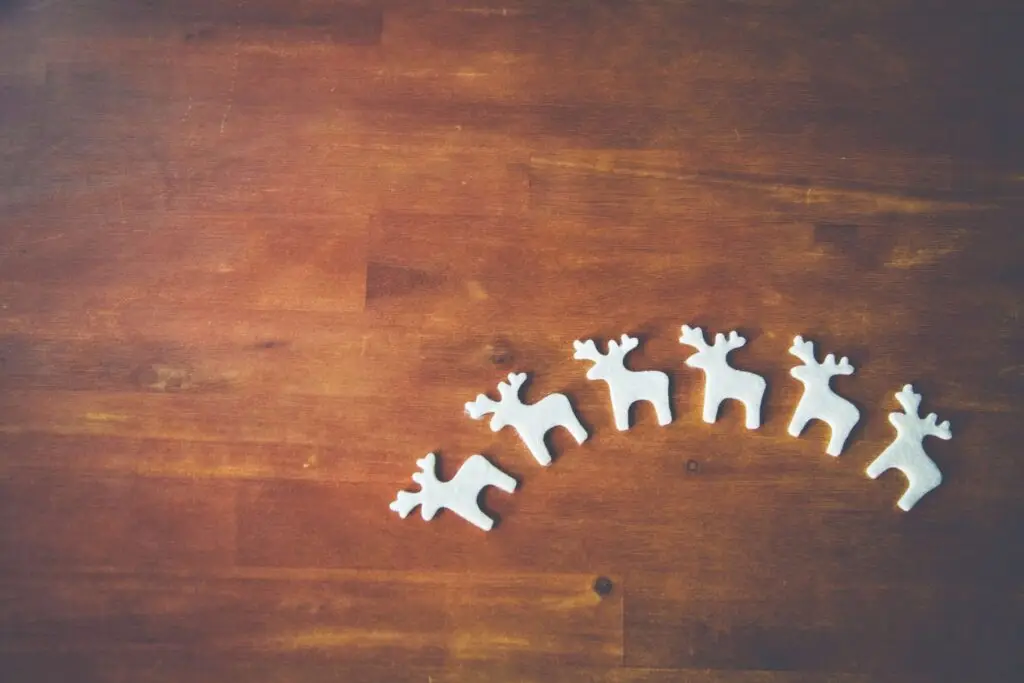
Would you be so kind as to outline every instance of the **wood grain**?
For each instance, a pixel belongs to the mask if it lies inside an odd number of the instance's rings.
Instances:
[[[14,682],[331,681],[726,683],[1009,681],[1024,668],[1024,527],[1022,439],[1024,246],[1023,10],[1010,1],[813,3],[800,0],[582,2],[235,0],[45,2],[0,0],[0,674]],[[483,502],[500,524],[486,536],[450,513],[400,521],[386,507],[426,451],[439,452],[446,477],[471,453],[484,453],[520,482],[514,496],[489,490]],[[527,399],[566,392],[592,435],[584,447],[555,432],[553,467],[541,470],[514,435],[465,418],[461,407],[512,371],[530,371]],[[787,350],[796,333],[850,358],[858,373],[835,382],[864,415],[841,458],[824,456],[824,424],[793,440],[785,429],[800,394]],[[953,441],[926,444],[946,479],[908,515],[894,508],[904,482],[894,473],[871,482],[863,469],[892,439],[893,393],[909,381],[924,394],[924,409],[952,422]],[[684,322],[748,336],[734,363],[768,378],[762,429],[746,431],[739,406],[727,404],[713,428],[699,420],[703,377],[686,366],[677,331]],[[674,423],[660,429],[647,405],[636,408],[630,432],[614,430],[605,385],[585,380],[586,364],[571,359],[573,339],[608,339],[627,330],[643,339],[629,365],[670,374]]]

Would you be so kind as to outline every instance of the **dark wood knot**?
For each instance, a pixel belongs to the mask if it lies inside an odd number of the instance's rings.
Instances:
[[[497,339],[491,344],[489,360],[493,364],[500,367],[509,365],[514,361],[514,356],[511,345],[507,340],[501,339]]]

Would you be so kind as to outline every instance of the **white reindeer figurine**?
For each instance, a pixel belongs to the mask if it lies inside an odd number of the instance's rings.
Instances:
[[[854,374],[854,368],[845,356],[837,363],[833,354],[829,353],[821,364],[816,361],[813,342],[804,340],[801,336],[796,336],[788,352],[803,361],[804,365],[791,368],[790,374],[804,385],[804,391],[792,417],[788,430],[789,436],[798,437],[811,419],[817,419],[828,423],[831,429],[831,436],[825,452],[832,456],[839,456],[846,440],[861,416],[859,411],[852,403],[836,394],[829,385],[831,376]]]
[[[434,453],[429,453],[423,458],[416,461],[421,470],[412,475],[413,481],[420,485],[420,492],[400,491],[389,507],[404,519],[419,505],[421,509],[421,517],[429,522],[441,508],[447,508],[483,530],[489,532],[495,521],[480,509],[478,499],[483,488],[489,485],[511,494],[516,489],[517,481],[493,465],[481,455],[472,455],[466,460],[452,479],[447,482],[438,481],[436,474],[436,458]]]
[[[607,354],[601,354],[592,340],[574,342],[574,359],[592,361],[595,365],[586,373],[589,380],[602,380],[608,383],[616,428],[621,431],[629,430],[629,407],[637,401],[648,401],[654,406],[659,425],[668,425],[672,420],[668,389],[670,381],[665,373],[658,371],[635,371],[625,368],[625,355],[638,346],[638,339],[622,334],[620,343],[610,339]]]
[[[867,475],[874,480],[888,469],[897,468],[908,478],[908,487],[896,505],[907,512],[927,493],[938,486],[942,480],[941,471],[923,450],[923,439],[930,435],[949,441],[952,436],[948,420],[936,425],[937,415],[931,412],[926,418],[920,418],[918,410],[922,396],[914,392],[912,385],[907,384],[895,396],[905,413],[889,413],[889,421],[896,429],[897,437],[867,468]]]
[[[714,344],[706,344],[702,329],[682,325],[679,342],[696,348],[698,352],[685,359],[688,366],[703,370],[706,376],[703,411],[703,422],[712,423],[716,421],[720,404],[726,399],[736,399],[744,404],[746,412],[746,428],[757,429],[760,425],[760,411],[766,383],[762,377],[753,373],[737,370],[728,365],[727,356],[730,351],[745,345],[746,339],[732,330],[727,338],[721,333],[716,334]]]
[[[497,387],[501,399],[497,403],[484,394],[478,395],[475,401],[466,403],[465,410],[472,419],[480,419],[491,413],[490,429],[495,432],[508,425],[512,426],[535,458],[543,467],[551,464],[551,456],[544,441],[544,434],[555,427],[565,427],[580,445],[587,439],[588,435],[572,408],[568,399],[564,394],[553,393],[533,404],[524,404],[519,397],[520,390],[527,379],[527,373],[509,373],[508,383],[500,382]]]

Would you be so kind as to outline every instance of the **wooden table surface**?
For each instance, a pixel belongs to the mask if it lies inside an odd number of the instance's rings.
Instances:
[[[1024,358],[1024,57],[1021,3],[884,0],[838,3],[804,1],[282,0],[6,0],[0,3],[0,677],[5,681],[322,683],[328,681],[710,683],[1013,681],[1024,668]],[[513,370],[533,372],[528,399],[565,391],[592,435],[583,447],[559,431],[551,468],[537,466],[510,429],[496,433],[463,415],[463,405]],[[470,454],[483,453],[520,482],[514,496],[492,490],[483,499],[501,522],[486,534],[448,511],[429,523],[387,509],[427,451],[437,451],[446,477]],[[702,379],[677,341],[681,323],[742,332],[750,342],[732,358],[769,381],[762,429],[746,431],[740,406],[729,403],[715,426],[700,421]],[[797,440],[786,433],[800,390],[787,349],[797,333],[850,358],[858,373],[834,382],[864,415],[841,458],[823,453],[829,428],[818,422]],[[629,364],[670,374],[675,421],[662,428],[644,405],[628,433],[615,431],[604,383],[588,381],[571,341],[626,333],[643,339]],[[894,392],[910,381],[924,396],[922,408],[952,422],[953,440],[925,442],[946,481],[907,514],[894,506],[906,483],[896,471],[872,482],[864,468],[893,438]]]

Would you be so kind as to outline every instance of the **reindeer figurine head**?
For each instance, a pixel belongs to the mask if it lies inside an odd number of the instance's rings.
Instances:
[[[419,493],[404,491],[398,492],[396,499],[390,504],[390,508],[399,514],[404,520],[417,506],[421,506],[421,515],[424,520],[428,521],[432,519],[444,504],[435,496],[440,483],[436,476],[436,457],[434,453],[428,453],[425,457],[417,460],[416,464],[421,470],[412,474],[411,479],[422,488]]]
[[[586,378],[593,380],[607,380],[613,376],[622,374],[625,369],[624,362],[625,356],[632,350],[638,346],[638,339],[623,333],[621,337],[621,343],[614,340],[608,341],[608,354],[601,354],[593,340],[579,341],[573,341],[575,352],[573,358],[579,360],[590,360],[595,364],[587,371]]]
[[[794,338],[793,344],[788,352],[803,362],[804,366],[798,366],[791,369],[790,374],[805,385],[812,385],[823,381],[827,382],[828,378],[837,375],[853,375],[854,369],[845,355],[837,364],[834,354],[829,353],[820,365],[815,359],[814,342],[804,339],[799,335]]]
[[[698,369],[707,370],[712,367],[726,364],[725,358],[730,351],[745,345],[746,339],[734,331],[730,332],[728,338],[721,333],[716,333],[713,345],[708,345],[705,340],[703,331],[700,327],[694,328],[684,324],[681,329],[680,343],[696,348],[698,352],[690,356],[684,361],[688,366]]]
[[[465,403],[465,410],[472,419],[480,419],[488,414],[492,415],[490,426],[492,431],[497,432],[509,424],[509,408],[514,405],[522,406],[518,393],[528,377],[526,373],[511,373],[507,376],[508,382],[500,382],[497,386],[500,399],[497,403],[484,394],[479,394],[474,401]]]
[[[912,385],[908,384],[894,395],[905,413],[890,413],[889,418],[891,423],[896,429],[899,437],[907,439],[920,441],[927,436],[934,436],[943,440],[948,440],[952,438],[949,420],[937,424],[937,415],[933,412],[922,418],[919,413],[919,409],[922,398],[921,394],[915,392]]]

